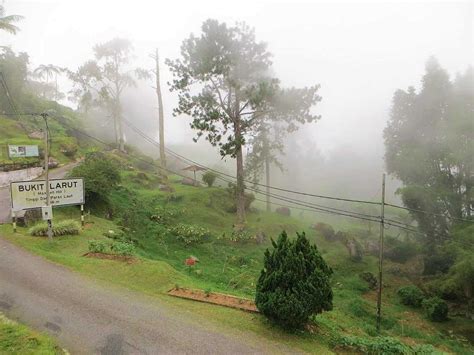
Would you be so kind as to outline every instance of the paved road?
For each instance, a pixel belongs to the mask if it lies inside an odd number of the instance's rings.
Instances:
[[[4,187],[0,187],[0,224],[7,223],[11,222],[11,198],[9,185]],[[79,163],[70,163],[58,168],[50,170],[50,178],[63,178],[67,173],[71,169]],[[43,176],[38,178],[39,180],[44,178]]]
[[[273,353],[285,351],[284,347],[270,341],[260,340],[253,334],[226,335],[210,330],[205,321],[198,323],[194,317],[183,311],[172,311],[158,300],[126,290],[107,288],[94,282],[59,265],[51,263],[20,248],[0,237],[0,310],[10,317],[25,323],[39,330],[48,332],[56,337],[61,345],[74,354],[176,354],[232,354]]]

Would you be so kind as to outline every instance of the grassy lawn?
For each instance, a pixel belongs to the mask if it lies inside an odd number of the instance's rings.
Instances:
[[[210,327],[228,332],[251,331],[264,340],[277,342],[312,353],[328,353],[345,337],[358,337],[364,341],[379,342],[375,327],[376,294],[359,275],[365,271],[377,272],[377,259],[366,255],[361,263],[349,260],[346,248],[340,242],[329,242],[310,227],[311,223],[331,221],[336,230],[360,230],[367,227],[362,223],[343,221],[340,226],[336,221],[310,215],[290,217],[255,210],[248,214],[248,233],[266,233],[267,239],[260,245],[253,241],[236,243],[223,236],[232,234],[233,214],[223,211],[221,204],[226,195],[222,188],[197,188],[178,184],[172,179],[175,192],[171,195],[151,187],[153,181],[142,183],[136,179],[136,173],[128,172],[124,174],[123,186],[113,194],[111,201],[114,206],[113,219],[109,220],[91,215],[87,217],[87,226],[79,236],[57,237],[51,244],[44,238],[27,236],[27,229],[21,227],[15,236],[8,225],[0,226],[0,234],[16,244],[59,264],[108,284],[122,286],[157,298],[180,313],[183,309],[209,321]],[[205,289],[254,298],[255,284],[262,267],[264,249],[270,246],[270,237],[276,238],[283,228],[292,236],[298,231],[305,231],[312,242],[316,243],[324,258],[333,269],[334,310],[314,317],[308,330],[289,334],[272,325],[262,316],[217,306],[173,298],[166,295],[166,291],[175,286]],[[383,304],[382,336],[395,338],[408,345],[430,344],[442,351],[469,354],[474,350],[455,334],[469,331],[473,325],[460,318],[451,318],[447,323],[434,323],[427,321],[421,311],[400,304],[396,295],[396,289],[410,281],[394,273],[386,273]],[[90,240],[111,241],[102,234],[110,230],[119,231],[119,224],[130,226],[125,232],[138,241],[137,262],[129,264],[117,261],[95,259],[84,257]],[[173,212],[168,225],[179,223],[206,228],[213,236],[204,243],[185,245],[168,233],[166,225],[150,220],[149,214]],[[79,211],[75,208],[55,209],[55,219],[79,218]],[[184,259],[192,255],[199,259],[197,266],[191,269],[184,265]],[[396,264],[386,261],[387,270]],[[426,348],[426,353],[432,353],[435,348]]]
[[[6,318],[1,312],[0,315],[0,354],[62,354],[65,352],[55,344],[54,340],[47,336],[34,331],[25,326]]]

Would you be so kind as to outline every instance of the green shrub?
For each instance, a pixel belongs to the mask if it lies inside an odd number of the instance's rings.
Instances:
[[[184,213],[184,209],[166,206],[159,206],[157,207],[156,207],[154,212],[150,217],[151,220],[158,223],[163,224],[168,224],[178,217],[182,215]]]
[[[440,322],[447,320],[448,312],[448,307],[445,301],[444,301],[438,297],[434,297],[423,300],[422,305],[428,318],[433,321]]]
[[[53,229],[52,227],[53,236],[76,235],[80,233],[80,225],[77,221],[73,220],[61,220],[63,221],[53,222]],[[28,233],[33,236],[47,236],[47,231],[48,229],[46,221],[41,223],[37,224],[29,229]]]
[[[203,174],[202,178],[203,182],[207,184],[209,186],[207,187],[212,187],[218,175],[212,171],[207,171]]]
[[[247,231],[243,230],[233,230],[229,238],[230,241],[239,243],[240,242],[246,242],[251,241],[256,239],[255,235]],[[223,237],[225,240],[226,236],[224,233]]]
[[[334,338],[331,343],[333,347],[345,349],[346,350],[360,352],[366,354],[398,354],[402,355],[407,354],[437,354],[436,350],[433,346],[424,344],[420,345],[411,346],[403,343],[399,340],[395,338],[386,336],[371,337],[347,336],[340,336]]]
[[[119,241],[114,241],[110,247],[112,253],[118,255],[127,256],[132,256],[135,250],[135,246],[132,244],[127,242]]]
[[[384,255],[386,257],[390,260],[400,263],[405,263],[409,259],[416,255],[418,251],[416,245],[412,243],[401,242],[396,245],[385,252]]]
[[[77,144],[69,142],[70,143],[62,143],[60,146],[60,151],[66,156],[70,158],[72,158],[76,155],[78,148]]]
[[[264,267],[257,282],[255,303],[259,310],[272,321],[286,328],[298,328],[305,324],[311,315],[320,313],[326,310],[331,310],[333,294],[330,284],[330,278],[333,272],[321,256],[316,246],[310,244],[304,233],[298,234],[296,240],[289,240],[286,232],[282,232],[277,242],[272,240],[273,250],[265,250]]]
[[[108,249],[108,245],[105,241],[99,240],[89,240],[88,247],[89,252],[96,253],[106,253],[107,249]]]
[[[424,295],[422,291],[417,287],[413,285],[409,285],[411,286],[406,286],[399,289],[398,289],[397,293],[400,298],[402,303],[405,305],[416,307],[420,307],[424,298]]]
[[[207,229],[197,226],[181,224],[176,225],[171,227],[167,230],[175,236],[177,241],[183,242],[187,246],[193,244],[198,244],[203,243],[207,241],[212,237],[211,232]]]
[[[106,154],[99,152],[91,152],[86,155],[85,160],[71,171],[70,176],[79,177],[84,178],[85,192],[85,196],[88,203],[93,203],[108,202],[111,191],[117,187],[121,180],[119,166],[115,160],[109,158]]]

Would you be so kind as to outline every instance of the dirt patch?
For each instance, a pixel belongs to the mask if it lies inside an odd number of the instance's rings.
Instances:
[[[129,264],[133,264],[137,262],[137,259],[133,257],[129,256],[115,255],[116,254],[97,253],[89,252],[83,255],[83,256],[91,258],[105,259],[110,260],[114,260],[128,263]]]
[[[181,298],[189,299],[202,302],[210,303],[232,308],[240,309],[245,311],[258,313],[255,303],[251,300],[229,295],[218,293],[211,292],[207,293],[201,290],[194,290],[183,288],[178,289],[174,288],[167,292],[169,295]]]

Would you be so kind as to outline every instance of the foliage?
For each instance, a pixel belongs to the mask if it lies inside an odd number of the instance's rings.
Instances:
[[[445,301],[444,301],[438,297],[432,297],[422,301],[422,305],[426,315],[430,320],[434,321],[439,322],[447,320],[448,312],[448,307]]]
[[[175,236],[177,240],[183,243],[187,246],[193,244],[198,244],[203,243],[209,240],[212,236],[211,232],[208,229],[193,225],[179,224],[169,227],[168,231]]]
[[[183,208],[173,207],[171,206],[162,205],[155,207],[154,213],[150,216],[150,219],[155,222],[166,225],[167,224],[168,224],[174,220],[178,217],[182,215],[185,211]]]
[[[96,253],[105,253],[108,248],[108,243],[102,240],[89,240],[88,248],[89,252]]]
[[[384,252],[384,256],[393,261],[400,263],[404,263],[418,253],[418,248],[414,243],[406,242],[397,242],[395,245]]]
[[[87,154],[83,162],[71,171],[70,176],[79,177],[84,178],[86,200],[89,204],[93,204],[103,202],[107,203],[111,192],[119,184],[121,180],[119,168],[115,161],[109,158],[106,154],[99,152],[92,152]]]
[[[335,232],[332,226],[326,223],[318,222],[313,228],[318,231],[319,231],[324,238],[329,241],[335,239]]]
[[[366,281],[370,289],[376,289],[378,284],[378,281],[374,274],[371,272],[364,272],[359,275],[362,280]]]
[[[80,225],[77,221],[73,220],[63,220],[61,221],[53,222],[52,232],[54,237],[55,236],[72,235],[76,235],[80,233]],[[29,229],[28,233],[33,236],[47,236],[48,227],[46,221],[41,223],[37,224]]]
[[[321,256],[316,246],[310,244],[304,233],[298,234],[296,240],[289,240],[286,232],[282,232],[277,242],[272,240],[273,250],[265,250],[264,265],[257,284],[255,303],[260,311],[272,321],[286,328],[295,328],[303,326],[312,314],[317,314],[332,309],[332,301],[333,295],[330,282],[332,271]]]
[[[202,177],[203,182],[207,184],[209,186],[207,187],[212,187],[218,175],[212,171],[209,170],[205,172]]]
[[[16,34],[19,30],[19,28],[18,27],[14,25],[14,23],[20,21],[23,17],[19,15],[6,15],[5,13],[5,9],[3,5],[0,5],[0,30],[2,30],[8,32],[12,34]]]
[[[256,239],[255,235],[245,230],[233,230],[229,237],[229,240],[233,242],[239,243],[240,242],[246,242],[251,241]],[[224,232],[223,236],[223,240],[227,238]]]
[[[29,58],[26,53],[15,54],[9,47],[0,47],[0,69],[7,84],[11,96],[21,101],[26,93],[26,88]],[[0,88],[0,112],[10,112],[11,108],[7,95],[2,85]]]
[[[237,185],[229,182],[226,191],[227,193],[231,198],[230,202],[227,204],[225,210],[230,213],[235,213],[237,210],[236,198],[238,193]],[[255,198],[254,194],[245,192],[247,193],[244,193],[244,207],[245,211],[249,210],[250,206],[255,199]]]
[[[338,336],[332,341],[333,347],[340,348],[347,350],[360,352],[366,354],[398,354],[402,355],[407,354],[432,354],[441,353],[436,351],[434,347],[430,345],[420,345],[412,346],[405,344],[396,338],[385,336],[380,336],[371,338],[355,336]]]
[[[132,256],[135,250],[135,246],[132,243],[121,241],[115,241],[111,244],[110,248],[111,252],[118,255],[125,256]]]
[[[288,127],[295,127],[295,122],[313,121],[319,118],[310,113],[311,106],[321,99],[317,94],[318,86],[301,89],[282,90],[279,86],[279,80],[269,76],[271,63],[270,56],[264,43],[256,41],[255,32],[243,23],[232,26],[209,19],[203,23],[201,36],[197,37],[192,34],[189,38],[183,41],[181,48],[181,59],[167,61],[174,78],[171,85],[171,90],[178,91],[179,101],[178,107],[174,109],[174,114],[185,114],[194,117],[190,127],[198,131],[195,141],[203,135],[214,146],[218,146],[221,155],[236,158],[237,176],[237,190],[236,199],[238,222],[243,223],[245,218],[244,199],[244,177],[242,148],[246,143],[246,136],[251,133],[259,122],[266,120],[288,121]]]
[[[120,145],[120,150],[124,152],[124,136],[122,122],[122,116],[121,97],[125,88],[136,85],[134,79],[127,67],[132,55],[132,45],[129,40],[121,38],[115,38],[111,40],[97,45],[93,48],[95,60],[89,60],[77,69],[75,72],[69,71],[69,77],[72,81],[74,86],[71,95],[79,104],[79,108],[87,113],[91,108],[96,107],[104,108],[112,117],[114,121],[114,130],[116,143]]]
[[[421,307],[424,296],[423,292],[417,287],[413,285],[402,287],[397,291],[398,296],[400,297],[401,301],[404,305],[407,305],[417,307]]]
[[[402,181],[405,187],[399,189],[404,205],[412,209],[411,214],[425,234],[425,245],[432,249],[443,242],[448,236],[453,221],[447,217],[469,217],[471,211],[474,162],[471,155],[474,150],[472,110],[472,103],[474,99],[474,71],[471,67],[463,75],[458,75],[454,81],[450,81],[448,74],[433,57],[426,62],[426,72],[422,79],[422,87],[418,94],[412,86],[406,91],[398,90],[394,95],[390,121],[384,132],[386,151],[385,158],[388,171]],[[415,211],[422,210],[430,213]]]

